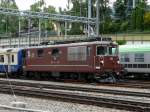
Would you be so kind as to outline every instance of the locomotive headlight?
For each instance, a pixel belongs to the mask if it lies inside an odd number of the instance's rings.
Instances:
[[[120,75],[120,73],[118,72],[115,74]]]
[[[103,64],[104,64],[104,61],[99,61]]]
[[[117,63],[119,64],[120,62],[118,59]]]

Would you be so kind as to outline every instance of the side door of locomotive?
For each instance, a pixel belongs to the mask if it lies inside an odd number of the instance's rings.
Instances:
[[[97,45],[95,46],[95,50],[94,63],[94,67],[96,70],[100,70],[102,66],[103,64],[104,66],[104,59],[103,59],[107,52],[107,47],[102,45]]]

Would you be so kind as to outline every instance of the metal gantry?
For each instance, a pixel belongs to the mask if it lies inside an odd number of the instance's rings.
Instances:
[[[52,20],[60,22],[61,20],[61,22],[65,22],[65,27],[66,29],[67,28],[67,24],[68,22],[71,23],[79,23],[88,24],[88,38],[90,35],[90,30],[91,26],[96,26],[97,24],[96,25],[97,20],[96,18],[92,18],[91,15],[91,0],[90,1],[88,5],[88,17],[82,17],[66,15],[59,14],[55,14],[41,11],[42,12],[27,11],[29,10],[24,11],[16,9],[6,8],[8,7],[4,8],[0,7],[0,14],[3,14],[11,16],[11,15],[14,16],[18,16],[19,18],[19,32],[18,43],[18,47],[20,46],[21,42],[21,38],[20,34],[21,28],[20,17],[24,17],[28,18],[28,33],[27,38],[26,38],[28,42],[28,46],[30,46],[32,42],[31,41],[31,37],[30,32],[31,34],[30,28],[31,22],[31,18],[38,18],[39,20],[39,30],[38,41],[38,45],[40,45],[41,41],[41,20],[44,19],[45,21],[49,19]],[[65,36],[66,34],[65,38],[67,35],[67,30],[65,29]],[[47,34],[47,31],[46,32]],[[47,38],[47,35],[46,36]],[[11,46],[11,43],[10,44]]]
[[[0,8],[0,12],[1,14],[12,15],[26,17],[34,18],[49,19],[57,21],[61,21],[74,22],[87,23],[95,25],[96,23],[96,18],[92,18],[82,17],[74,16],[66,15],[56,14],[41,12],[25,11],[20,11],[16,9],[4,8]]]

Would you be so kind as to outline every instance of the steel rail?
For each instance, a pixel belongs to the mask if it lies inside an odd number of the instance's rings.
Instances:
[[[91,92],[102,93],[107,94],[122,95],[129,96],[144,97],[150,98],[150,93],[139,92],[129,91],[119,90],[105,89],[95,88],[85,87],[81,87],[77,85],[76,86],[66,85],[67,86],[63,85],[47,84],[41,83],[34,81],[34,84],[33,81],[28,81],[24,82],[16,81],[11,80],[11,84],[14,85],[33,87],[38,88],[53,89],[65,90],[76,91]],[[3,84],[4,86],[9,83],[6,81],[8,80],[4,80],[0,79],[0,84]]]
[[[14,89],[15,93],[20,94],[18,95],[23,95],[37,97],[53,98],[59,100],[65,101],[63,100],[71,102],[87,104],[94,105],[98,106],[111,107],[119,109],[132,110],[142,112],[149,112],[150,110],[150,103],[134,101],[130,101],[126,100],[116,99],[112,97],[110,98],[109,96],[109,98],[105,96],[90,96],[86,94],[77,93],[71,92],[73,93],[68,92],[64,91],[66,92],[60,91],[62,92],[55,90],[49,90],[37,88],[29,87],[23,87],[25,88],[18,86],[14,86]],[[10,93],[11,91],[9,87],[10,86],[1,86],[0,92]]]

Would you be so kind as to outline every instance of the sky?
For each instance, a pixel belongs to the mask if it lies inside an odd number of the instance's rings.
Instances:
[[[31,4],[32,4],[38,1],[39,0],[15,0],[17,4],[19,7],[19,9],[24,10],[29,9]],[[51,5],[57,8],[56,9],[60,8],[58,7],[66,8],[67,0],[43,0],[45,1],[47,5]]]
[[[55,7],[56,7],[57,11],[59,7],[60,7],[64,8],[62,9],[66,8],[67,2],[67,0],[43,0],[45,1],[47,5],[51,5]],[[29,9],[31,4],[32,4],[38,1],[39,0],[15,0],[17,4],[19,7],[19,9],[24,10]],[[116,0],[110,0],[111,4]]]
[[[67,0],[43,0],[45,1],[47,5],[51,5],[57,8],[56,9],[57,11],[59,7],[60,7],[64,8],[62,9],[66,8],[67,2]],[[30,5],[38,1],[39,0],[15,0],[17,4],[18,5],[20,10],[26,10],[30,8]],[[115,0],[109,0],[110,2],[110,6],[112,6],[112,5]],[[150,3],[150,0],[147,1]]]

